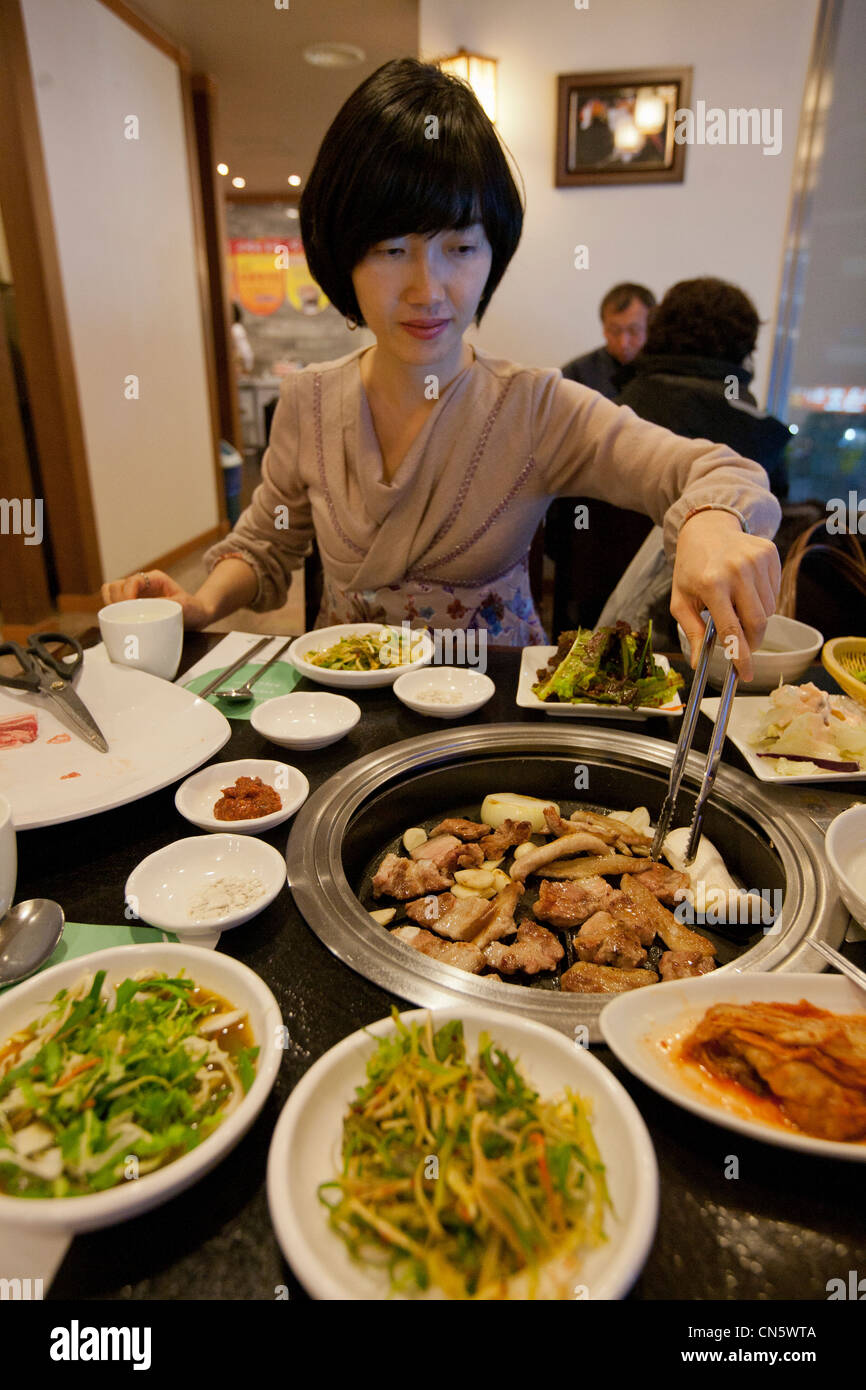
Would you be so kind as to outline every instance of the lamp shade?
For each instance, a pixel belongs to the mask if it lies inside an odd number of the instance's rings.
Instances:
[[[490,120],[495,123],[497,108],[497,60],[460,49],[457,54],[439,60],[438,65],[442,70],[463,79],[468,82]]]

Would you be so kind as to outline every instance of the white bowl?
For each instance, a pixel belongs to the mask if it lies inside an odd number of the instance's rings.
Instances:
[[[609,1240],[586,1256],[576,1276],[590,1299],[618,1299],[627,1293],[645,1261],[655,1231],[658,1197],[658,1173],[652,1142],[635,1104],[609,1070],[575,1042],[545,1025],[482,1009],[456,1007],[432,1011],[434,1029],[454,1017],[463,1020],[467,1049],[476,1052],[479,1033],[485,1030],[520,1063],[527,1077],[545,1098],[560,1094],[568,1087],[592,1102],[594,1131],[605,1167],[612,1205],[604,1221]],[[273,1135],[268,1161],[267,1186],[271,1219],[282,1251],[306,1290],[318,1299],[383,1299],[388,1297],[388,1275],[355,1262],[340,1238],[330,1229],[325,1209],[317,1198],[317,1187],[339,1170],[343,1118],[365,1076],[366,1060],[374,1050],[372,1039],[393,1032],[395,1022],[389,1017],[351,1035],[319,1059],[299,1082],[283,1110]],[[403,1022],[426,1019],[425,1009],[401,1014]]]
[[[280,1010],[268,986],[247,966],[220,952],[182,943],[144,944],[109,948],[63,962],[12,989],[0,999],[0,1045],[18,1029],[34,1021],[61,988],[74,986],[83,976],[105,969],[107,984],[117,984],[138,971],[152,969],[173,974],[184,968],[191,979],[246,1011],[259,1051],[255,1081],[237,1109],[198,1147],[160,1169],[100,1193],[60,1199],[22,1199],[0,1194],[0,1225],[33,1230],[75,1232],[97,1229],[127,1220],[164,1202],[198,1180],[226,1156],[254,1122],[274,1083],[284,1052],[273,1044],[281,1023]]]
[[[793,683],[805,673],[823,644],[823,636],[817,629],[796,620],[775,614],[769,619],[761,647],[752,653],[753,681],[740,689],[751,694],[774,689],[781,683]],[[717,641],[711,654],[708,666],[708,682],[717,689],[723,686],[728,666],[723,644]],[[679,642],[684,655],[689,659],[690,647],[683,629],[678,625]]]
[[[424,715],[446,719],[465,717],[481,708],[495,694],[495,685],[489,677],[477,671],[459,667],[437,667],[405,673],[394,683],[394,693],[409,708]],[[438,692],[449,699],[436,700],[434,694]]]
[[[128,904],[142,920],[155,927],[192,937],[208,935],[237,926],[257,915],[276,898],[286,880],[285,858],[270,845],[253,837],[222,833],[180,839],[148,856],[137,865],[125,883],[125,896]],[[259,880],[264,892],[247,905],[216,917],[194,919],[189,914],[188,902],[205,886],[222,878],[252,878]]]
[[[186,779],[177,790],[175,797],[176,808],[187,820],[201,829],[213,832],[252,835],[262,833],[284,822],[299,809],[309,794],[309,782],[299,770],[287,764],[264,759],[241,759],[207,766]],[[282,808],[268,815],[241,821],[222,821],[213,816],[213,807],[220,798],[224,787],[233,785],[242,775],[251,778],[259,777],[264,783],[275,788],[282,801]]]
[[[255,708],[250,719],[255,730],[277,745],[298,750],[315,750],[336,742],[347,734],[360,720],[362,710],[355,702],[343,696],[322,692],[293,692],[264,702]]]
[[[411,643],[421,649],[418,658],[410,662],[365,672],[332,670],[318,666],[306,660],[306,652],[326,650],[346,636],[376,634],[387,628],[402,635],[405,630],[388,623],[355,623],[334,626],[309,632],[294,641],[288,651],[288,659],[303,676],[320,684],[338,688],[373,688],[392,684],[405,672],[430,663],[433,656],[433,642],[426,630],[412,630]]]
[[[852,916],[862,925],[866,926],[866,804],[858,804],[844,811],[832,821],[826,833],[825,850],[842,899]]]

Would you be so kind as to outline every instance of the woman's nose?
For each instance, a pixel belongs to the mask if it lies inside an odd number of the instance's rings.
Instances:
[[[408,300],[417,303],[435,303],[444,298],[444,288],[442,276],[435,255],[427,251],[414,256],[410,263],[410,274],[406,292]]]

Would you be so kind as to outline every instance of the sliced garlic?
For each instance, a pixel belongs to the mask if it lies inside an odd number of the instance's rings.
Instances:
[[[371,911],[369,914],[377,923],[383,926],[387,926],[392,921],[396,914],[396,908],[388,908]]]
[[[405,831],[402,841],[405,850],[410,854],[422,845],[428,840],[428,834],[422,827],[411,827]]]

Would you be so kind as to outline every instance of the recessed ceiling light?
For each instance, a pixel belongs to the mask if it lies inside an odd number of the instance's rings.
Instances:
[[[224,163],[219,163],[217,166],[217,171],[219,174],[224,176],[228,174],[229,170],[229,166]]]
[[[289,185],[296,187],[300,185],[302,181],[299,175],[294,174],[287,177]]]
[[[286,210],[286,216],[290,219],[296,220],[299,219],[299,212],[297,208],[293,207]]]
[[[239,189],[245,187],[245,179],[242,177],[234,177],[232,180],[232,185]]]
[[[311,44],[303,50],[303,59],[314,66],[336,68],[343,68],[352,66],[364,61],[366,56],[364,50],[354,45],[327,41]]]

